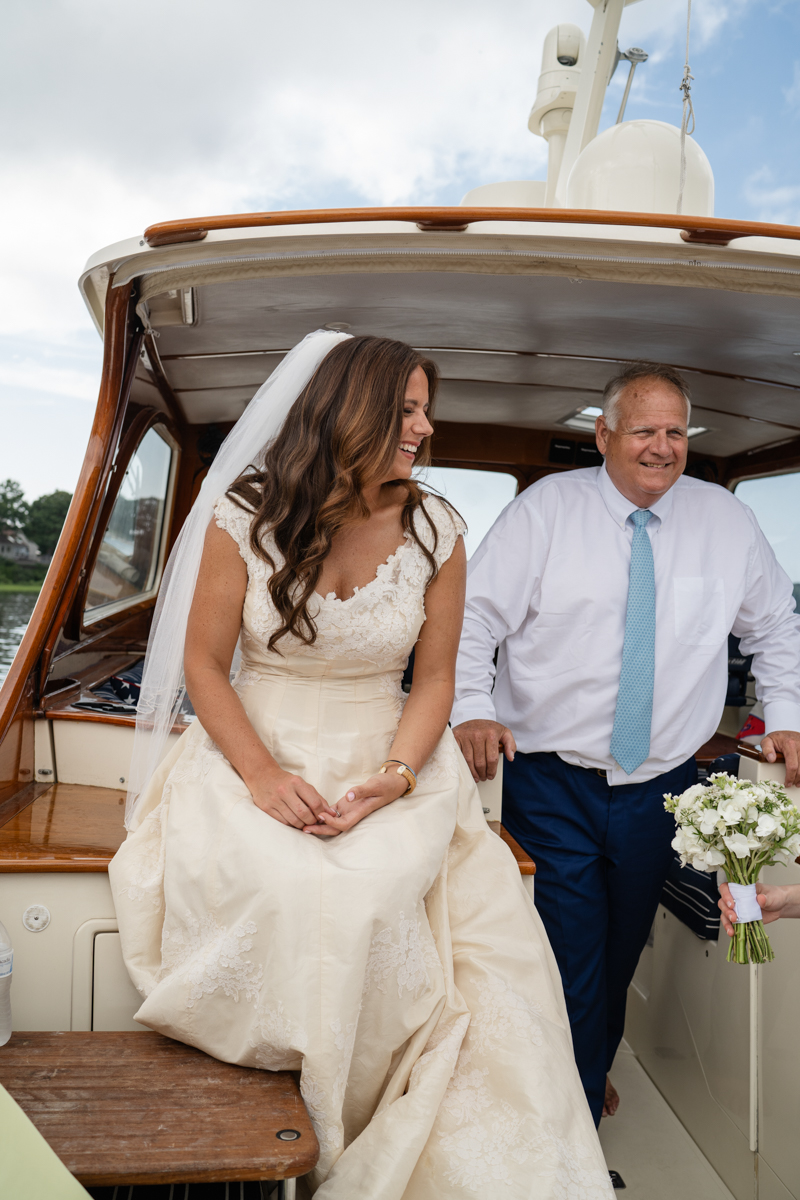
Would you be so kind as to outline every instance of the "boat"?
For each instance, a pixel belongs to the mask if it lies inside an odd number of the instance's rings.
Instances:
[[[800,480],[800,227],[713,217],[713,175],[707,158],[686,131],[657,121],[623,119],[598,135],[603,98],[616,62],[642,63],[644,51],[617,52],[617,33],[626,0],[587,0],[594,10],[588,37],[577,26],[560,24],[548,36],[530,129],[549,141],[548,179],[485,184],[451,207],[393,207],[249,213],[166,221],[91,255],[79,285],[104,347],[102,381],[87,451],[66,523],[26,633],[0,693],[0,914],[15,941],[14,1015],[25,1030],[135,1030],[138,999],[123,964],[106,866],[124,837],[123,814],[134,729],[136,685],[165,561],[218,446],[256,391],[291,346],[316,327],[397,337],[425,350],[438,363],[442,379],[433,450],[435,468],[457,502],[460,472],[481,472],[521,490],[546,474],[600,462],[592,430],[604,384],[619,365],[634,358],[667,362],[685,373],[694,397],[688,472],[734,490],[744,487],[755,510],[765,487]],[[630,991],[625,1042],[614,1069],[624,1106],[600,1131],[608,1161],[631,1196],[800,1200],[800,1140],[797,1136],[800,1045],[795,1034],[800,932],[790,921],[774,926],[775,963],[744,968],[725,962],[726,938],[700,937],[662,905]],[[739,771],[751,778],[783,778],[783,768],[736,739],[749,699],[746,667],[712,743],[698,750],[701,767],[724,753],[740,754]],[[482,792],[487,820],[502,821],[497,782]],[[800,865],[774,873],[781,882],[800,882]],[[175,721],[173,741],[193,718],[189,711]],[[788,501],[782,512],[790,530],[798,520]],[[530,887],[533,864],[519,856]]]

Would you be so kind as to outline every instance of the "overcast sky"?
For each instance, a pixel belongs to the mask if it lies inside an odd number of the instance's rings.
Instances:
[[[5,0],[0,58],[0,196],[0,478],[18,478],[30,499],[58,487],[72,490],[80,467],[97,394],[101,346],[75,286],[88,255],[159,220],[219,212],[361,204],[456,204],[473,185],[504,179],[544,178],[547,144],[527,131],[527,116],[535,96],[544,34],[558,21],[575,21],[588,33],[592,11],[586,0],[409,0],[398,6],[363,0],[307,0],[291,5],[273,0],[60,0]],[[800,4],[795,0],[693,0],[692,59],[698,140],[716,172],[716,215],[800,222]],[[619,44],[642,46],[652,57],[637,73],[626,116],[679,122],[687,0],[641,0],[624,11]],[[626,73],[621,68],[611,85],[601,128],[614,121]]]

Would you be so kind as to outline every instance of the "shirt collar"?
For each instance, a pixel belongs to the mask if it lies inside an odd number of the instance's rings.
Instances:
[[[602,498],[615,524],[624,529],[627,522],[636,506],[621,493],[611,481],[604,463],[599,472],[597,479],[598,488]],[[657,522],[657,527],[661,525],[670,512],[673,501],[674,484],[661,498],[648,506],[650,511]],[[653,518],[648,524],[653,526]]]

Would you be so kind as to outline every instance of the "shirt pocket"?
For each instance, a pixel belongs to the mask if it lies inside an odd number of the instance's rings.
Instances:
[[[724,580],[720,577],[689,576],[673,578],[675,638],[679,643],[689,646],[718,646],[724,641],[729,631],[726,626],[725,597]]]

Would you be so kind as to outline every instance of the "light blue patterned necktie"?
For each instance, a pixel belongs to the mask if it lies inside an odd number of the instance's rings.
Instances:
[[[649,757],[654,680],[655,622],[655,586],[653,553],[646,526],[653,514],[649,509],[638,509],[629,515],[635,526],[632,541],[627,611],[620,680],[610,751],[627,775],[631,774]]]

